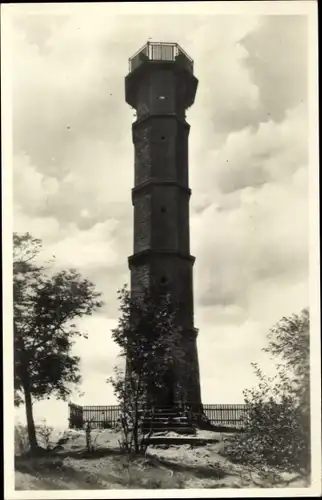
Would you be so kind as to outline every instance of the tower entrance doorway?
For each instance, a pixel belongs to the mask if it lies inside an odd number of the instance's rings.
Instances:
[[[152,389],[153,396],[153,400],[154,400],[157,407],[161,408],[170,407],[174,407],[175,403],[175,380],[173,372],[170,368],[163,376],[159,387]]]

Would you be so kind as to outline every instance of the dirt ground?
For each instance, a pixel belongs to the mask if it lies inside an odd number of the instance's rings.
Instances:
[[[16,472],[15,476],[16,490],[54,490],[95,489],[126,489],[130,488],[147,489],[208,488],[236,488],[271,487],[264,478],[242,466],[234,464],[220,454],[228,435],[204,431],[199,437],[212,437],[215,442],[202,446],[184,444],[173,446],[162,445],[149,447],[145,456],[131,460],[119,451],[119,436],[114,430],[93,431],[94,451],[88,455],[86,451],[84,431],[69,431],[63,434],[67,440],[61,449],[54,454],[49,452],[45,457],[31,458],[21,455],[16,457]],[[287,482],[289,487],[303,487],[310,486],[302,480],[292,479],[292,475],[283,475],[279,484],[274,484],[274,487],[285,487]]]

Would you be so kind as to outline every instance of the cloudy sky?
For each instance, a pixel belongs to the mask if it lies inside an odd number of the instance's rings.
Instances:
[[[52,5],[43,6],[40,14],[29,14],[21,8],[13,18],[11,44],[12,74],[14,229],[20,232],[28,231],[41,239],[48,254],[56,254],[56,268],[73,267],[95,282],[106,304],[100,312],[82,321],[82,328],[89,332],[89,340],[79,341],[74,350],[81,356],[84,396],[73,400],[82,404],[115,404],[112,391],[105,381],[116,362],[117,350],[111,339],[111,330],[118,320],[116,290],[130,279],[126,259],[132,252],[132,219],[131,190],[134,180],[134,153],[131,138],[132,111],[124,100],[124,79],[128,70],[128,58],[151,37],[153,41],[174,41],[179,43],[195,61],[195,74],[199,80],[196,102],[186,115],[190,125],[191,251],[196,257],[194,272],[195,325],[199,328],[198,344],[203,403],[238,403],[243,401],[242,390],[255,382],[250,362],[257,361],[269,372],[272,365],[261,351],[268,330],[281,316],[300,311],[308,302],[308,181],[307,20],[305,16],[268,16],[195,14],[191,15],[113,15],[107,3],[99,12],[73,9],[62,14]],[[48,411],[48,420],[65,423],[67,416],[66,404],[51,400],[35,405],[36,418]]]

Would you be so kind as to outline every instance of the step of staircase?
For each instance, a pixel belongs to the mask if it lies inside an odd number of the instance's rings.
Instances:
[[[168,418],[164,418],[160,419],[156,417],[151,418],[153,419],[148,418],[144,419],[144,422],[151,423],[157,423],[157,422],[165,425],[170,424],[180,425],[188,422],[189,424],[189,420],[187,419]]]
[[[169,423],[169,424],[164,425],[158,424],[143,424],[142,428],[150,430],[151,429],[156,432],[172,429],[180,429],[184,430],[195,429],[193,425],[185,424],[187,425],[178,425]]]
[[[195,435],[195,429],[191,427],[184,427],[186,428],[178,427],[167,427],[165,428],[155,428],[152,430],[152,434],[154,437],[155,433],[165,432],[173,432],[177,434],[190,435]],[[143,428],[143,431],[148,434],[150,432],[150,428]]]
[[[186,435],[182,437],[155,436],[154,435],[142,441],[150,445],[163,445],[167,447],[173,445],[178,445],[189,444],[192,446],[202,446],[213,443],[216,443],[220,440],[213,438],[202,438]]]
[[[195,434],[195,429],[194,425],[190,422],[187,416],[182,414],[182,412],[179,408],[167,407],[162,407],[164,408],[159,408],[154,411],[153,415],[145,418],[143,422],[143,430],[146,432],[151,432],[152,429],[152,434],[164,431],[169,432],[174,432],[178,434],[182,434],[191,435]]]

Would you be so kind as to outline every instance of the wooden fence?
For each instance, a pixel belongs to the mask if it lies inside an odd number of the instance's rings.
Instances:
[[[120,414],[119,406],[81,406],[70,403],[69,406],[69,428],[82,428],[87,422],[91,422],[93,427],[100,428],[114,427],[116,424]],[[220,425],[234,427],[240,427],[245,410],[245,405],[241,404],[219,405],[221,404],[213,405],[207,404],[203,406],[205,415],[209,418],[210,422],[215,425]]]
[[[204,404],[203,407],[205,415],[207,416],[211,423],[218,425],[238,427],[241,426],[242,419],[245,413],[246,405],[244,404],[224,404],[220,405]]]

